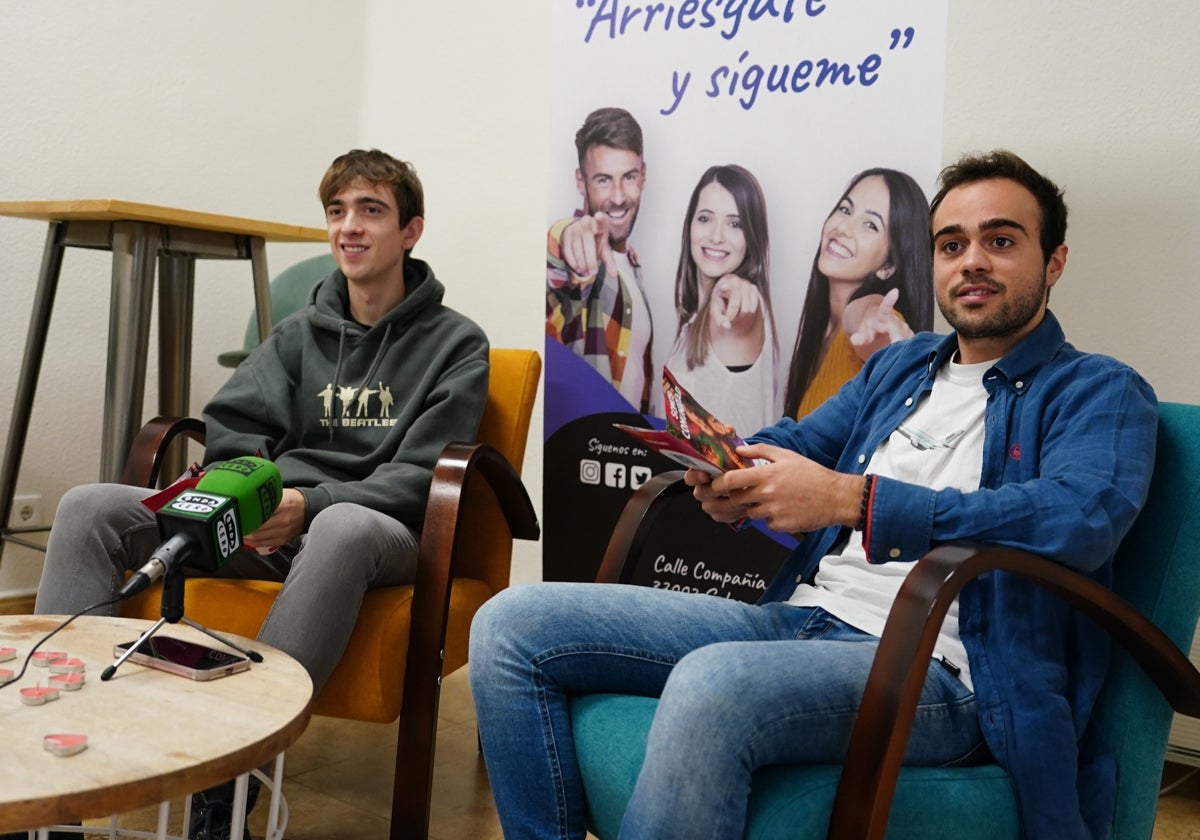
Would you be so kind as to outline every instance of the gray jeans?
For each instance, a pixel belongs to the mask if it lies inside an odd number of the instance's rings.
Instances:
[[[330,506],[314,517],[306,534],[266,558],[252,551],[242,551],[221,566],[213,576],[283,581],[284,587],[259,631],[258,639],[291,655],[307,669],[318,692],[340,659],[355,624],[366,589],[410,583],[415,579],[419,535],[389,516],[359,505],[342,503]],[[139,502],[154,491],[117,484],[94,484],[74,488],[62,497],[51,532],[34,612],[69,615],[114,596],[125,580],[126,571],[139,569],[161,542],[154,514]],[[119,604],[106,608],[106,614],[118,614]]]

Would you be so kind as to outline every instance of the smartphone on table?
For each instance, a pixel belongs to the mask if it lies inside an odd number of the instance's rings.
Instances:
[[[250,666],[250,661],[240,654],[216,649],[208,646],[167,636],[155,636],[147,640],[129,657],[130,661],[200,681],[210,680],[247,670]],[[135,642],[131,641],[114,645],[114,656],[122,656]]]

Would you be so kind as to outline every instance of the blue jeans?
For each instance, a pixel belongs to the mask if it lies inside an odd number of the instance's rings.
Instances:
[[[715,597],[620,585],[543,583],[512,587],[487,602],[475,617],[471,632],[470,677],[485,760],[505,838],[584,838],[585,803],[572,740],[568,703],[570,696],[591,693],[623,693],[660,697],[640,775],[622,827],[622,838],[742,838],[752,773],[761,766],[788,763],[837,763],[842,761],[878,640],[822,611],[776,603],[758,606]],[[976,763],[987,758],[971,691],[937,662],[929,670],[906,753],[905,763],[937,766]]]

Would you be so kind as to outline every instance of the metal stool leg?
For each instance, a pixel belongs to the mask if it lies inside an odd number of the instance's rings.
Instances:
[[[252,276],[256,313],[256,322],[260,342],[266,338],[273,324],[273,316],[270,299],[269,278],[265,248],[265,241],[261,236],[249,237],[251,258]]]
[[[164,254],[159,257],[159,310],[158,315],[159,367],[159,415],[187,417],[190,412],[190,390],[195,270],[195,257],[187,254]],[[187,466],[187,440],[182,438],[172,444],[164,458],[160,473],[161,483],[164,487],[183,473]]]
[[[108,348],[108,366],[101,449],[100,481],[119,482],[124,459],[141,424],[155,264],[160,238],[160,228],[153,224],[120,222],[113,225],[112,245],[113,265]]]
[[[65,246],[63,242],[66,231],[66,223],[56,222],[49,225],[42,261],[11,418],[3,462],[0,466],[0,529],[4,529],[4,538],[0,540],[0,555],[7,537],[7,528],[27,434],[37,381],[40,373],[49,323],[59,279]],[[12,541],[32,545],[19,540]]]

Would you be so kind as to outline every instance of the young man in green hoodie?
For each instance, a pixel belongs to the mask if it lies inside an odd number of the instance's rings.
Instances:
[[[423,190],[412,166],[377,150],[354,150],[334,160],[318,188],[338,269],[313,287],[306,308],[282,320],[205,407],[207,465],[258,452],[278,465],[284,486],[279,507],[260,528],[244,537],[246,548],[216,570],[216,576],[279,580],[285,584],[259,634],[260,640],[291,655],[307,668],[318,693],[344,652],[366,589],[408,583],[415,578],[420,530],[434,463],[446,443],[475,439],[488,391],[488,341],[478,325],[442,304],[444,288],[426,263],[409,255],[423,232]],[[160,542],[155,515],[139,502],[152,491],[113,484],[76,487],[63,496],[50,537],[35,612],[66,615],[114,597],[129,571],[140,568]],[[204,840],[229,836],[232,785],[196,794],[189,837]],[[117,614],[117,604],[102,611]]]

